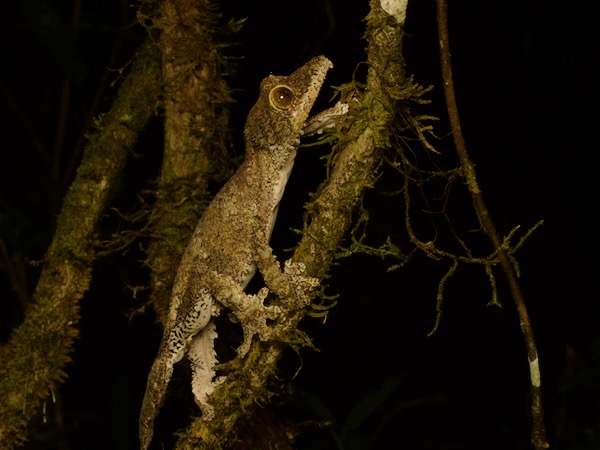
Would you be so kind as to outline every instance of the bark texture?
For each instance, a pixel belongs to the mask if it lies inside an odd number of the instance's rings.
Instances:
[[[51,394],[66,377],[65,371],[78,334],[80,301],[89,287],[92,268],[96,259],[95,238],[98,223],[104,213],[124,166],[136,143],[139,134],[155,111],[155,104],[160,92],[160,74],[157,48],[149,42],[141,47],[129,74],[119,89],[111,109],[100,121],[95,132],[91,135],[75,178],[65,197],[52,242],[44,258],[42,272],[24,321],[12,334],[9,342],[0,349],[0,441],[5,449],[14,448],[26,440],[25,428]]]

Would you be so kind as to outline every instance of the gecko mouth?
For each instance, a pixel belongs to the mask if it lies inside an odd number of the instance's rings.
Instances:
[[[303,132],[304,136],[310,136],[316,134],[320,134],[328,128],[335,127],[339,119],[343,116],[348,113],[349,108],[348,104],[338,101],[334,106],[314,115],[307,120],[303,128]]]

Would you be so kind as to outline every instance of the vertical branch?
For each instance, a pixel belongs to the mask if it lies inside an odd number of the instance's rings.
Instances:
[[[215,39],[216,30],[214,6],[210,0],[164,0],[161,4],[155,24],[161,30],[160,43],[162,54],[162,74],[164,83],[165,141],[163,162],[158,186],[157,199],[153,211],[154,238],[149,245],[147,262],[151,269],[152,300],[160,320],[164,323],[168,311],[171,288],[181,255],[206,203],[209,177],[219,170],[224,173],[222,161],[225,153],[225,135],[228,119],[225,106],[230,101],[226,87],[220,72],[222,62]]]
[[[489,212],[477,182],[475,170],[466,148],[466,144],[462,133],[454,89],[450,57],[446,7],[445,0],[436,0],[438,21],[438,28],[444,88],[448,113],[454,140],[461,167],[477,213],[480,221],[485,232],[488,236],[497,255],[506,278],[519,315],[521,327],[527,349],[531,379],[532,413],[532,444],[536,450],[547,449],[549,445],[546,440],[541,395],[541,382],[538,355],[532,328],[524,298],[519,285],[516,273]]]
[[[120,88],[111,109],[104,117],[99,129],[91,136],[75,178],[65,197],[62,209],[58,217],[53,240],[44,258],[43,267],[31,304],[22,323],[13,333],[8,344],[0,348],[0,440],[3,449],[13,448],[25,440],[24,429],[48,396],[66,377],[65,370],[78,334],[79,314],[79,303],[89,286],[93,264],[96,258],[94,243],[97,223],[103,215],[124,165],[136,142],[140,132],[153,114],[160,87],[160,74],[156,49],[151,43],[146,43],[139,51],[130,73]]]

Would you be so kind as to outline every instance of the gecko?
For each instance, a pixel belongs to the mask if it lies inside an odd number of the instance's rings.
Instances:
[[[214,320],[224,308],[232,313],[242,326],[243,340],[237,351],[238,357],[244,357],[255,335],[265,342],[272,337],[267,321],[276,319],[282,312],[278,306],[263,304],[268,293],[272,292],[288,301],[296,301],[306,306],[310,301],[309,294],[318,284],[317,280],[303,275],[304,267],[299,263],[285,262],[283,272],[269,244],[280,202],[290,174],[308,116],[323,84],[327,71],[334,66],[325,56],[317,56],[288,76],[269,75],[262,81],[258,99],[250,111],[244,129],[245,159],[233,176],[216,195],[200,219],[183,254],[173,285],[169,310],[160,347],[149,374],[139,420],[140,449],[146,450],[151,443],[155,420],[163,403],[174,365],[186,355],[192,367],[192,393],[205,421],[215,417],[208,398],[222,379],[216,376],[215,367],[218,363],[213,344],[217,334]],[[258,269],[267,286],[254,295],[243,292]]]

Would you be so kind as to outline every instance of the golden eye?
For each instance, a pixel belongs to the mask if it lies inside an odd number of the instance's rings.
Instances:
[[[272,105],[279,109],[285,110],[290,108],[292,104],[294,97],[294,93],[289,87],[285,86],[277,86],[271,90],[270,95],[270,101]]]

